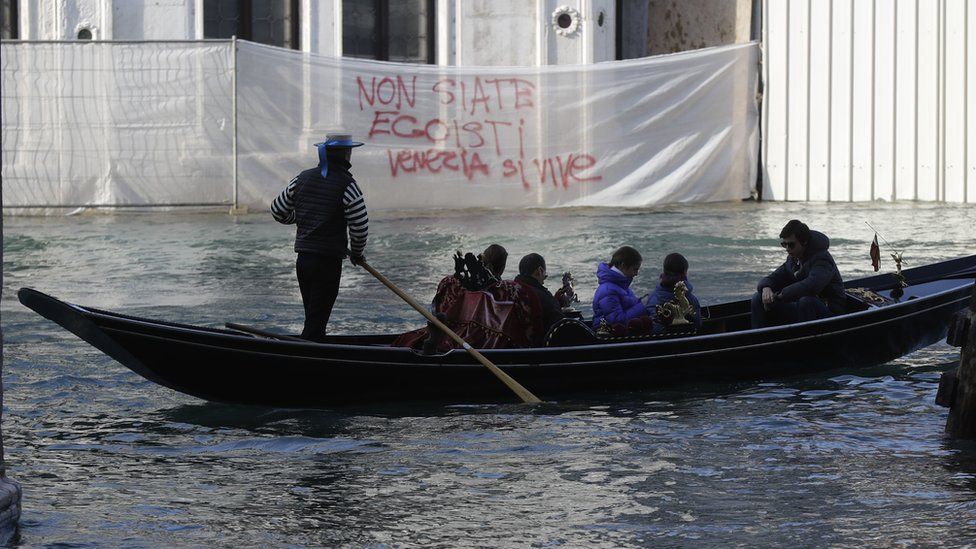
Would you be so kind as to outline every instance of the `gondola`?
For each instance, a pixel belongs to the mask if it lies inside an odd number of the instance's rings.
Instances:
[[[845,287],[871,290],[877,303],[848,294],[849,312],[828,319],[762,329],[749,329],[749,300],[714,305],[702,311],[706,319],[697,333],[669,333],[641,338],[613,338],[536,348],[483,350],[485,356],[544,401],[564,396],[649,389],[682,382],[759,380],[834,369],[852,370],[885,363],[944,338],[952,315],[966,306],[974,287],[976,255],[903,271],[904,293],[898,296],[901,283],[890,273],[849,281]],[[485,368],[461,349],[433,355],[390,346],[396,335],[332,335],[322,344],[290,338],[261,337],[235,330],[202,327],[134,317],[68,303],[27,287],[18,292],[21,303],[66,329],[145,378],[168,388],[209,401],[282,407],[323,408],[352,404],[427,401],[462,403],[513,401],[516,397]]]

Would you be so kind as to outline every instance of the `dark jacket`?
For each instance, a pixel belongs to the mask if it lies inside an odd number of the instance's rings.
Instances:
[[[593,328],[599,328],[601,319],[605,318],[608,324],[626,324],[632,319],[647,315],[645,308],[630,288],[632,280],[619,272],[612,269],[608,264],[600,262],[597,273],[599,284],[594,296],[592,305],[594,311]]]
[[[759,282],[757,288],[760,292],[767,287],[778,293],[781,300],[791,302],[805,296],[815,296],[824,300],[831,312],[837,314],[844,311],[846,301],[842,278],[834,260],[828,250],[829,238],[819,231],[811,231],[811,236],[801,260],[796,260],[791,256],[778,268]]]
[[[540,343],[541,338],[543,338],[553,324],[564,317],[559,304],[552,294],[543,284],[533,277],[520,274],[516,276],[515,282],[532,289],[541,304],[542,326],[542,333],[538,335],[536,343]]]
[[[348,244],[347,235],[347,225],[344,211],[343,196],[349,183],[354,180],[350,172],[351,165],[343,160],[329,157],[329,167],[327,177],[323,178],[319,167],[303,171],[296,179],[294,198],[295,222],[297,227],[295,245],[295,252],[311,252],[325,255],[345,257]]]
[[[687,288],[687,292],[686,296],[689,302],[695,308],[693,323],[696,329],[701,327],[701,307],[698,299],[693,293],[693,286],[687,278],[680,278],[670,279],[662,274],[662,281],[658,284],[653,293],[649,297],[647,307],[648,313],[653,319],[656,315],[656,306],[660,305],[671,300],[674,296],[674,285],[679,281],[683,280]]]

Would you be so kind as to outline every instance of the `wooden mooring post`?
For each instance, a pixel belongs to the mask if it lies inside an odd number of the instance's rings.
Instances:
[[[16,537],[21,511],[22,490],[19,484],[6,476],[3,446],[3,436],[2,427],[0,427],[0,544],[7,546]],[[2,327],[0,327],[0,423],[2,423],[3,393],[2,373],[3,369],[3,336]],[[2,196],[0,196],[0,242],[3,242],[3,231]],[[3,273],[0,269],[0,291],[3,286]],[[3,255],[2,246],[0,246],[0,263],[2,263]]]
[[[936,400],[937,404],[950,408],[945,430],[950,437],[964,439],[976,439],[976,287],[975,285],[968,309],[958,312],[953,318],[947,338],[947,344],[962,348],[961,353],[960,364],[957,370],[945,372],[941,378]]]

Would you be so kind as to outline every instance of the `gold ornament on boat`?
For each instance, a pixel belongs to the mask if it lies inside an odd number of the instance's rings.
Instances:
[[[563,313],[568,313],[577,312],[572,303],[580,303],[579,298],[574,289],[574,279],[570,272],[566,271],[562,277],[562,287],[557,290],[554,296],[559,304]]]
[[[901,285],[903,287],[907,287],[908,285],[902,273],[902,252],[899,252],[890,254],[896,264],[896,271],[894,275]]]
[[[865,288],[858,287],[854,288],[850,288],[846,290],[847,294],[857,297],[863,301],[877,305],[882,305],[886,304],[885,298],[874,292]]]
[[[893,274],[897,283],[896,287],[891,290],[890,294],[894,299],[898,299],[904,295],[904,288],[908,286],[908,284],[902,272],[902,252],[890,253],[896,264],[896,270]]]
[[[695,311],[687,297],[687,288],[684,281],[678,281],[674,286],[674,297],[668,301],[656,307],[656,312],[659,318],[666,319],[671,319],[669,324],[673,326],[691,324],[687,316],[693,316]]]

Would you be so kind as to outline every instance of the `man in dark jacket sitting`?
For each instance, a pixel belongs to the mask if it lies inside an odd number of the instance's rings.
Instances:
[[[752,300],[752,327],[756,328],[821,319],[843,312],[846,300],[841,276],[833,258],[829,252],[829,240],[826,235],[817,231],[811,231],[807,225],[797,220],[790,220],[780,233],[781,243],[788,255],[785,263],[760,281]]]
[[[542,341],[549,329],[555,322],[564,317],[561,311],[561,307],[552,294],[542,283],[548,275],[544,258],[538,253],[530,253],[521,259],[519,265],[519,275],[515,277],[516,282],[529,289],[537,296],[541,310],[536,313],[541,315],[541,333],[535,335],[533,344],[541,345]]]

